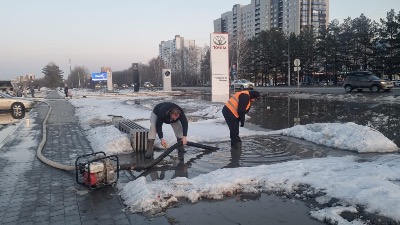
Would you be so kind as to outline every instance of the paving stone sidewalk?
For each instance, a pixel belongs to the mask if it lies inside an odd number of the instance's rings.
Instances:
[[[126,211],[122,200],[118,194],[115,187],[108,186],[91,191],[75,182],[75,171],[70,172],[54,168],[43,163],[36,156],[37,149],[42,139],[42,124],[50,108],[52,109],[47,122],[47,141],[42,152],[46,158],[64,164],[73,166],[78,156],[93,152],[75,116],[75,108],[57,91],[52,91],[43,99],[45,103],[41,102],[29,113],[21,124],[0,149],[0,205],[0,225],[9,225],[13,224],[24,225],[33,224],[76,225],[113,224],[117,225],[130,224],[169,224],[168,219],[164,217],[149,218]],[[120,175],[120,181],[128,181],[128,176]]]

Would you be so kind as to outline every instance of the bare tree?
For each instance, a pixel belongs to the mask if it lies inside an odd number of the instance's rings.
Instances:
[[[67,84],[71,87],[85,87],[89,86],[86,84],[89,82],[90,78],[90,73],[88,69],[84,66],[75,66],[74,68],[69,75],[66,81]]]
[[[211,75],[210,60],[210,48],[209,46],[205,46],[202,48],[201,59],[201,66],[200,70],[201,82],[203,84],[210,83],[211,79]]]

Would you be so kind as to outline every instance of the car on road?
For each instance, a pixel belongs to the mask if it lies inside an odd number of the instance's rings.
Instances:
[[[18,85],[14,82],[7,80],[3,81],[0,81],[0,92],[4,92],[9,94],[15,96],[21,97],[22,96],[22,92]]]
[[[394,82],[382,79],[373,74],[372,72],[368,71],[355,71],[347,74],[343,85],[346,91],[346,92],[350,92],[355,89],[357,89],[360,93],[364,89],[370,89],[371,92],[379,92],[380,90],[389,91],[393,88],[394,84]]]
[[[147,89],[152,89],[154,85],[150,82],[144,82],[143,86]]]
[[[14,97],[5,93],[0,92],[0,110],[10,110],[17,114],[18,117],[19,113],[21,115],[35,106],[35,102],[29,99],[22,98],[18,97]]]
[[[254,88],[255,84],[245,79],[238,79],[240,80],[235,80],[231,82],[231,89],[242,89],[240,90],[248,89],[252,90]]]
[[[398,87],[400,86],[400,80],[393,80],[395,86]]]

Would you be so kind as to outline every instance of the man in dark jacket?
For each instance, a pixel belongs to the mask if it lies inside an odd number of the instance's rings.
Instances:
[[[161,140],[161,144],[163,147],[167,147],[167,143],[163,137],[162,127],[164,123],[171,124],[178,142],[182,142],[183,145],[187,144],[186,138],[188,130],[188,122],[183,110],[177,105],[171,102],[164,102],[156,105],[153,110],[150,117],[150,131],[149,131],[147,147],[145,157],[149,158],[153,156],[153,150],[156,133]],[[177,149],[183,153],[184,150],[183,146],[179,148]]]
[[[251,107],[251,103],[260,98],[260,93],[257,91],[251,90],[249,91],[241,91],[234,94],[225,105],[222,110],[223,115],[228,126],[230,131],[231,147],[240,149],[242,144],[239,135],[239,121],[242,128],[245,121],[245,116],[249,111]]]
[[[65,84],[64,91],[65,97],[68,97],[69,88],[68,88],[67,84]]]

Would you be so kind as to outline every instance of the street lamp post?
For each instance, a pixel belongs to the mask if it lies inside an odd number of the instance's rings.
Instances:
[[[301,68],[300,67],[300,61],[299,59],[295,59],[294,61],[295,71],[297,71],[297,77],[298,89],[300,84],[299,76],[299,72]]]
[[[291,68],[290,67],[290,49],[289,38],[288,40],[288,86],[290,86],[291,82],[291,76],[290,72]]]

